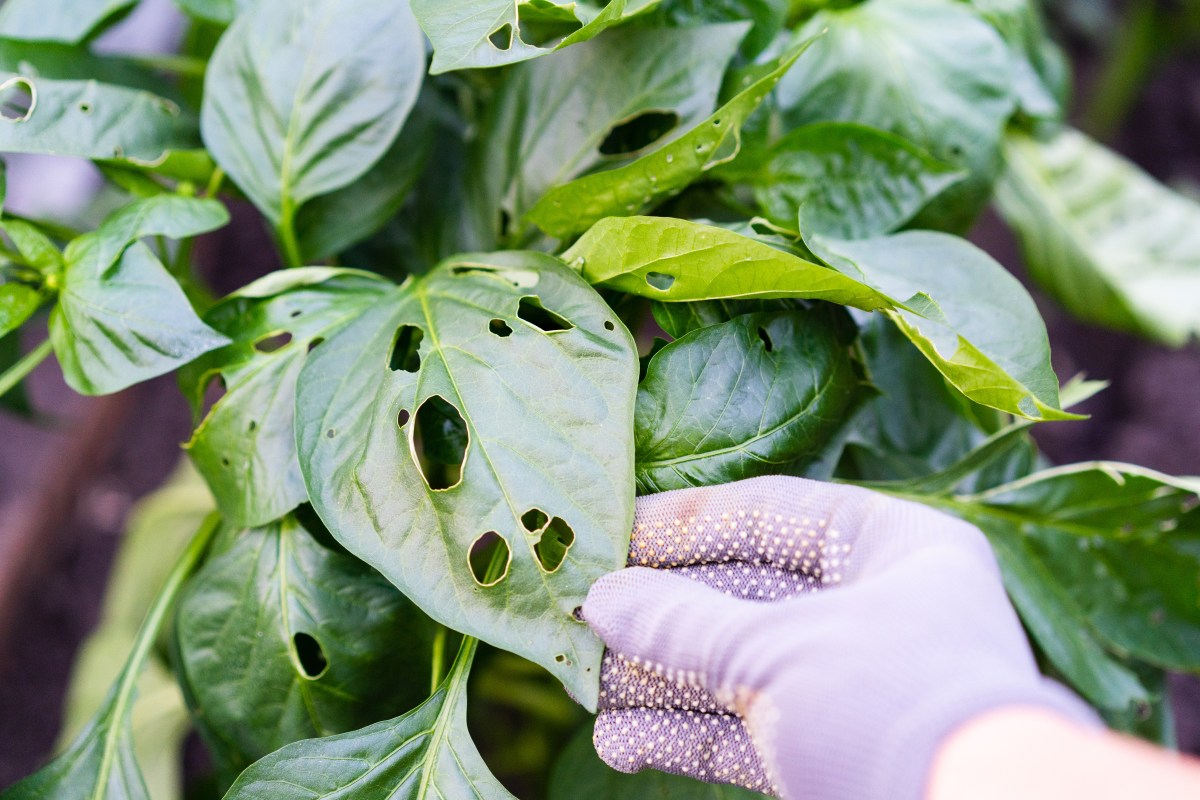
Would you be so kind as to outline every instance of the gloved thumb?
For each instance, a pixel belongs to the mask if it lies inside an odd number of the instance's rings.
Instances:
[[[724,683],[725,657],[740,634],[753,627],[749,619],[759,611],[755,603],[731,597],[691,579],[662,570],[639,567],[631,567],[603,576],[591,588],[582,609],[583,618],[610,649],[661,674],[668,679],[716,689]]]

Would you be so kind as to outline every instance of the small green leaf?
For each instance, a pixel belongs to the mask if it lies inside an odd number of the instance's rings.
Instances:
[[[904,224],[940,193],[965,178],[966,172],[938,160],[899,136],[854,123],[829,123],[809,124],[795,130],[774,145],[761,169],[749,181],[767,218],[786,229],[796,230],[801,208],[811,232],[852,239],[889,233]]]
[[[960,0],[867,0],[847,7],[824,9],[795,33],[797,41],[825,32],[775,90],[785,130],[820,121],[856,122],[902,136],[941,161],[969,171],[969,178],[943,193],[918,219],[920,226],[959,231],[967,228],[990,197],[992,184],[1000,166],[1000,142],[1005,124],[1014,110],[1012,64],[1008,48],[997,32]]]
[[[635,29],[574,47],[553,57],[519,65],[508,73],[488,111],[470,155],[467,206],[475,229],[490,232],[490,238],[470,245],[480,249],[493,248],[549,190],[591,170],[627,159],[657,142],[667,141],[694,126],[713,111],[722,75],[747,27],[733,23],[692,29]]]
[[[296,457],[293,428],[296,380],[310,350],[384,294],[393,285],[368,273],[324,268],[300,268],[266,276],[225,298],[205,314],[205,323],[232,339],[232,344],[201,356],[181,373],[180,380],[195,412],[202,408],[209,383],[219,374],[226,391],[198,426],[186,446],[216,496],[223,513],[232,523],[245,526],[266,525],[308,499]]]
[[[40,283],[27,283],[18,279],[8,270],[0,267],[0,338],[16,330],[36,312],[44,300],[45,294]]]
[[[228,221],[228,214],[219,202],[166,195],[134,202],[113,214],[95,231],[73,240],[64,253],[65,267],[57,306],[50,315],[50,335],[67,383],[81,394],[107,394],[172,370],[203,353],[229,343],[227,338],[200,322],[177,283],[140,238],[155,235],[176,238],[192,236],[220,227]]]
[[[818,456],[849,415],[859,394],[861,379],[851,360],[848,345],[854,334],[853,325],[839,309],[748,314],[693,332],[661,349],[652,359],[638,393],[635,422],[636,476],[640,494],[694,486],[713,485],[760,475],[793,472]]]
[[[46,42],[79,43],[102,26],[115,20],[120,13],[134,5],[138,0],[7,0],[0,9],[0,38]]]
[[[219,24],[227,25],[233,21],[237,15],[251,5],[254,0],[174,0],[177,6],[193,17]]]
[[[585,729],[572,738],[555,765],[550,777],[548,800],[765,800],[765,796],[742,788],[729,785],[704,783],[694,779],[648,769],[634,774],[621,773],[607,766],[597,755],[593,746],[590,729]]]
[[[415,709],[399,717],[349,733],[293,743],[255,763],[242,774],[229,791],[224,800],[257,800],[268,796],[274,800],[321,800],[344,797],[351,786],[356,797],[396,800],[421,800],[433,796],[447,800],[515,800],[489,772],[470,737],[466,720],[467,678],[477,641],[465,640],[450,674],[432,696]]]
[[[255,3],[238,16],[217,45],[206,74],[201,124],[204,140],[213,157],[273,224],[281,228],[289,260],[299,263],[300,254],[289,237],[296,211],[311,199],[343,188],[365,173],[391,146],[415,101],[422,82],[425,62],[421,33],[405,2],[384,5],[372,0],[300,0],[284,3]]]
[[[0,229],[12,242],[25,265],[43,274],[60,272],[64,266],[61,252],[51,239],[35,224],[19,219],[5,219],[0,224]],[[4,328],[0,323],[0,331]]]
[[[734,159],[739,152],[742,126],[808,46],[806,42],[775,61],[769,71],[688,132],[668,144],[621,167],[588,175],[552,189],[538,201],[525,216],[549,234],[563,239],[580,232],[605,217],[637,214],[681,191],[709,170]]]
[[[455,70],[492,67],[528,60],[594,37],[609,27],[653,4],[657,0],[611,0],[608,4],[580,2],[562,4],[547,0],[412,0],[413,10],[433,45],[434,57],[430,71],[433,75]],[[542,33],[549,36],[549,42],[542,42]]]
[[[303,739],[343,733],[417,706],[427,695],[435,625],[380,575],[354,557],[325,547],[292,516],[266,527],[240,531],[190,580],[180,600],[176,621],[182,676],[210,734],[219,740],[216,751],[232,761],[238,770],[288,744]]]
[[[1073,314],[1086,321],[1136,333],[1178,347],[1200,333],[1200,204],[1173,192],[1124,159],[1076,131],[1067,129],[1045,144],[1015,133],[1006,140],[1007,171],[997,188],[998,205],[1004,217],[1017,233],[1031,276]]]
[[[600,297],[557,259],[536,252],[458,256],[425,276],[411,279],[313,351],[299,378],[296,423],[301,468],[315,508],[344,546],[382,572],[438,622],[529,658],[556,675],[584,705],[595,705],[602,644],[573,615],[594,579],[624,564],[634,501],[632,427],[637,361],[632,337]],[[467,432],[468,442],[450,471],[430,462],[423,415],[446,415],[451,408]],[[552,572],[538,561],[536,550],[544,531],[527,529],[522,520],[532,508],[564,521],[575,538],[562,566]],[[472,550],[502,538],[511,559],[506,571],[488,586],[471,568]]]

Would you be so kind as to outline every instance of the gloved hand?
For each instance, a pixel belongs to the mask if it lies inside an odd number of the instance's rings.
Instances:
[[[959,724],[988,709],[1006,705],[1045,706],[1091,726],[1099,723],[1090,708],[1066,689],[1040,676],[1019,621],[1006,596],[990,546],[978,529],[952,516],[860,488],[773,476],[706,488],[674,491],[638,499],[628,568],[601,578],[592,588],[581,613],[607,645],[594,743],[601,758],[616,769],[630,773],[648,767],[804,800],[919,800],[938,743]]]

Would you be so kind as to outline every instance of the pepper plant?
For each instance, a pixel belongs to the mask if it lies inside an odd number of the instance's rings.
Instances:
[[[170,664],[227,798],[413,798],[594,797],[740,797],[746,794],[664,775],[621,776],[599,763],[585,741],[587,723],[566,698],[594,711],[603,645],[574,614],[594,579],[625,564],[635,495],[771,474],[857,482],[963,516],[987,532],[1045,672],[1070,684],[1119,728],[1170,741],[1165,671],[1200,671],[1200,483],[1121,463],[1047,464],[1029,434],[1036,424],[1073,424],[1072,406],[1102,386],[1076,379],[1059,389],[1043,320],[1021,282],[963,236],[991,200],[1019,238],[1030,277],[1078,318],[1180,346],[1200,331],[1200,208],[1063,122],[1070,75],[1031,0],[612,0],[605,4],[543,0],[176,0],[190,22],[178,55],[156,59],[98,55],[90,44],[137,0],[9,0],[0,9],[0,151],[90,158],[120,201],[93,231],[7,213],[0,222],[0,388],[15,407],[24,375],[52,353],[73,390],[99,396],[172,371],[196,415],[187,450],[215,503],[155,598],[115,684],[76,738],[45,768],[7,790],[3,798],[147,798],[131,725],[145,663]],[[215,299],[193,269],[193,241],[230,223],[230,210],[270,231],[279,255],[254,264],[261,278]],[[16,338],[48,317],[49,338],[23,355]],[[469,702],[482,695],[492,711],[467,726]]]

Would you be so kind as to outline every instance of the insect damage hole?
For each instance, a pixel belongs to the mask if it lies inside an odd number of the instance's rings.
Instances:
[[[405,371],[413,374],[419,370],[421,362],[419,352],[419,347],[423,339],[424,333],[420,327],[413,325],[401,325],[397,330],[389,360],[389,366],[392,371]]]
[[[568,551],[575,539],[575,535],[571,527],[560,517],[554,517],[545,528],[540,539],[534,548],[539,565],[546,573],[553,573],[559,569],[566,557]]]
[[[758,338],[762,341],[765,351],[769,353],[773,351],[773,343],[768,333],[764,327],[758,327],[757,332]]]
[[[680,116],[672,111],[646,110],[620,123],[612,128],[599,146],[599,152],[605,156],[625,156],[634,154],[647,148],[675,129],[680,123]]]
[[[487,531],[473,542],[468,553],[468,562],[475,582],[482,587],[495,586],[506,578],[510,567],[512,554],[507,541],[495,531]]]
[[[575,327],[572,323],[560,315],[545,308],[539,297],[530,295],[522,297],[519,302],[517,315],[521,319],[546,333],[566,331]]]
[[[531,533],[535,533],[542,529],[548,522],[548,515],[540,509],[536,508],[531,508],[521,516],[521,521],[524,528]]]
[[[274,352],[281,349],[290,343],[293,337],[290,332],[283,331],[265,335],[254,342],[253,346],[258,352],[267,353]]]
[[[490,34],[488,38],[490,43],[499,50],[506,51],[512,46],[513,34],[513,28],[511,24],[506,23]]]
[[[425,400],[416,411],[411,429],[410,448],[414,461],[430,489],[441,491],[456,487],[461,483],[469,442],[469,433],[465,421],[456,407],[440,396],[434,395]]]
[[[492,319],[489,323],[489,331],[493,334],[502,338],[507,337],[512,334],[512,329],[503,319]]]
[[[328,662],[319,642],[312,636],[303,632],[297,632],[293,637],[293,645],[297,660],[305,676],[310,679],[319,679],[328,668]]]
[[[676,280],[674,276],[669,274],[651,271],[647,273],[645,278],[648,285],[657,290],[665,292],[670,289]]]
[[[0,118],[13,122],[23,122],[29,119],[36,105],[36,89],[28,79],[19,76],[10,78],[0,85]]]

